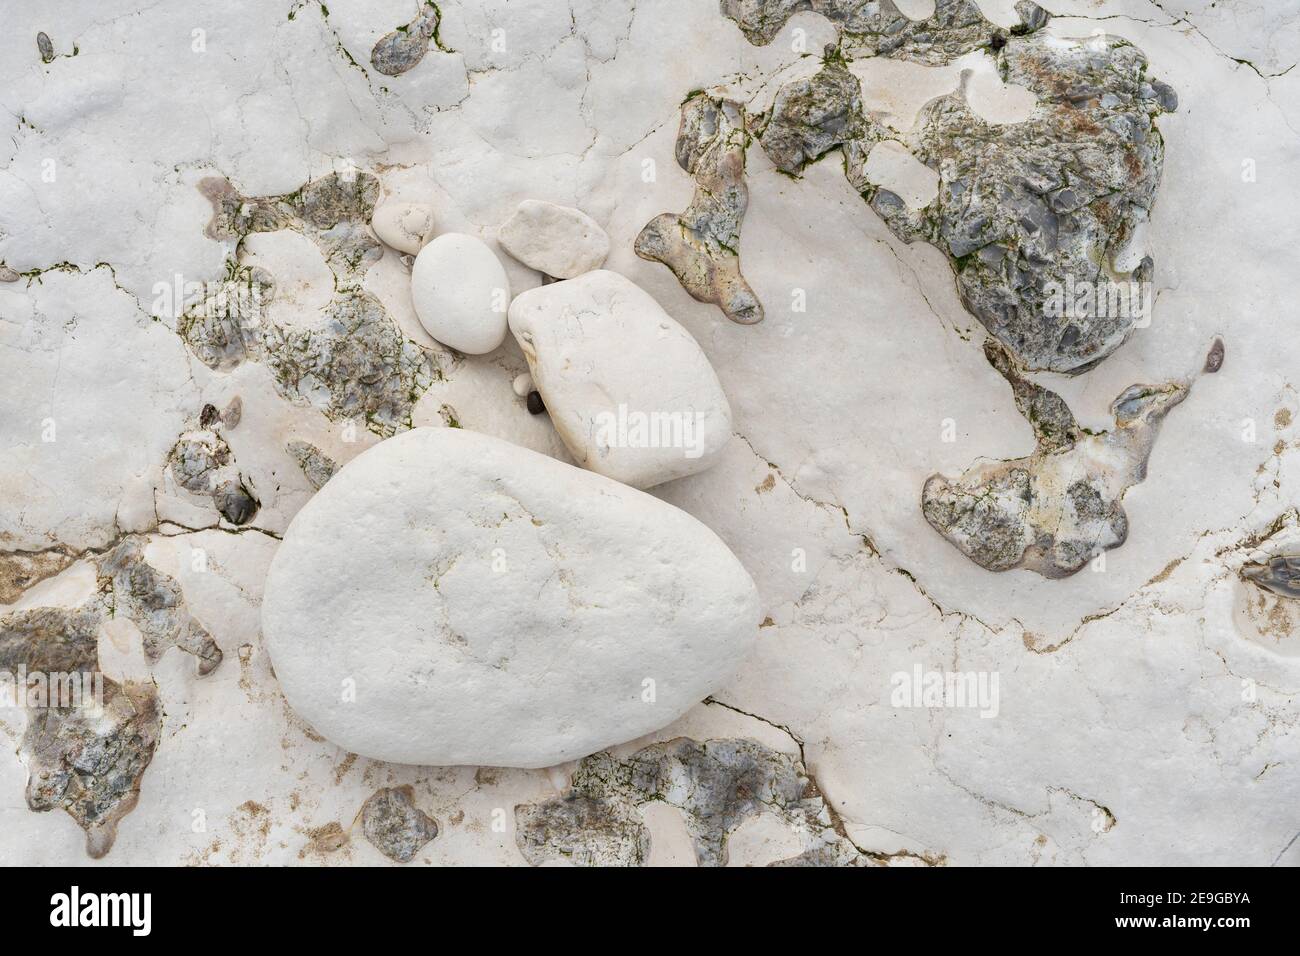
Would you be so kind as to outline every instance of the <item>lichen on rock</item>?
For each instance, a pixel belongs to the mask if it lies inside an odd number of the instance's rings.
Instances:
[[[664,213],[651,220],[638,235],[634,247],[639,257],[668,265],[687,292],[700,301],[717,304],[731,320],[741,324],[755,324],[764,318],[761,303],[741,273],[739,258],[740,229],[748,204],[748,190],[745,180],[745,153],[749,140],[743,107],[732,101],[701,93],[692,96],[683,104],[675,154],[679,165],[695,179],[696,189],[691,202],[682,214]]]
[[[1034,453],[1024,458],[975,466],[954,480],[935,474],[926,481],[922,494],[922,510],[929,524],[980,566],[992,571],[1026,568],[1049,578],[1067,577],[1102,552],[1125,543],[1129,522],[1121,503],[1128,488],[1146,478],[1146,464],[1165,414],[1188,395],[1187,384],[1131,385],[1110,405],[1116,427],[1099,435],[1082,431],[1062,399],[1052,391],[1021,378],[999,346],[990,342],[985,352],[1012,387],[1018,409],[1034,429],[1037,443]]]
[[[649,855],[649,837],[636,809],[655,800],[682,810],[699,866],[724,866],[727,862],[727,840],[745,821],[761,813],[772,813],[793,830],[805,846],[798,856],[773,865],[861,865],[869,861],[842,833],[799,759],[749,739],[696,740],[679,738],[648,746],[621,760],[606,750],[583,759],[573,774],[571,791],[553,799],[516,808],[517,843],[527,859],[536,865],[559,857],[582,865],[642,865]]]
[[[277,389],[286,398],[316,406],[331,419],[359,421],[385,438],[410,425],[410,415],[416,401],[439,375],[428,356],[418,345],[406,338],[376,297],[362,290],[339,295],[329,303],[321,326],[305,329],[268,325],[262,340],[266,363],[274,375]]]
[[[386,437],[409,425],[410,415],[418,396],[442,375],[431,355],[406,337],[378,299],[359,287],[366,270],[383,255],[382,245],[370,234],[369,223],[381,191],[375,176],[359,171],[326,175],[285,196],[245,199],[225,178],[209,177],[198,185],[215,210],[207,234],[236,244],[225,284],[183,313],[176,329],[200,360],[214,370],[227,371],[248,360],[265,362],[272,371],[278,393],[292,401],[313,405],[332,419],[354,420]],[[247,234],[294,228],[316,244],[334,276],[336,292],[319,321],[311,327],[286,326],[271,320],[264,307],[274,293],[274,278],[264,270],[238,263],[238,245]]]

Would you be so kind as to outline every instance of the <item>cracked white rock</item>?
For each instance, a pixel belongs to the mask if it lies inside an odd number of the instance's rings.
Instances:
[[[417,254],[432,235],[434,227],[432,207],[426,204],[395,201],[386,201],[377,205],[372,215],[371,226],[378,238],[387,245],[403,253]]]
[[[608,235],[592,218],[580,210],[539,200],[524,200],[519,205],[516,213],[501,226],[498,233],[498,241],[507,252],[525,265],[558,279],[571,279],[601,267],[609,253],[610,243]]]
[[[431,336],[444,345],[467,354],[486,354],[501,345],[506,333],[506,309],[510,298],[508,278],[498,258],[482,240],[463,233],[446,233],[434,239],[420,251],[413,266],[411,276],[413,305],[420,322]]]
[[[588,469],[638,488],[645,488],[707,469],[718,457],[732,436],[732,412],[713,367],[691,334],[665,312],[651,296],[620,274],[600,269],[573,280],[542,286],[522,293],[511,305],[508,322],[528,361],[532,377],[556,429],[577,463]]]
[[[642,493],[506,442],[461,429],[418,428],[371,448],[344,467],[294,518],[267,575],[262,631],[288,704],[322,734],[345,749],[376,759],[415,764],[545,767],[586,755],[661,728],[728,681],[754,642],[761,615],[755,586],[744,568],[712,531],[686,513]]]

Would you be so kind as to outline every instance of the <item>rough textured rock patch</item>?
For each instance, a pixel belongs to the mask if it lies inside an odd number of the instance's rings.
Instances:
[[[423,846],[435,838],[439,832],[437,822],[415,806],[413,789],[409,786],[393,788],[381,788],[368,798],[361,811],[363,834],[376,848],[396,862],[405,863],[413,859]]]
[[[1103,551],[1122,545],[1128,535],[1128,520],[1121,503],[1128,488],[1146,478],[1146,464],[1165,414],[1186,397],[1188,386],[1176,383],[1130,386],[1110,405],[1116,428],[1099,434],[1085,434],[1060,396],[1020,377],[1000,347],[990,342],[985,353],[1012,386],[1017,406],[1034,430],[1038,447],[1026,458],[975,466],[954,481],[937,474],[928,479],[922,493],[922,511],[930,524],[977,564],[994,572],[1024,567],[1050,578],[1067,577]]]
[[[755,324],[763,319],[763,307],[741,273],[739,261],[740,228],[748,205],[748,189],[744,180],[745,152],[749,140],[742,106],[730,101],[697,93],[683,105],[676,149],[677,163],[696,180],[697,187],[691,203],[682,214],[665,213],[648,222],[636,239],[635,250],[640,257],[667,265],[696,300],[717,304],[731,320],[741,324]]]
[[[905,19],[889,2],[862,4],[825,2],[810,5],[842,27],[841,45],[829,49],[821,73],[783,86],[766,116],[754,121],[763,147],[778,168],[793,175],[834,147],[843,149],[847,179],[901,239],[927,241],[948,254],[964,305],[1026,368],[1078,373],[1118,349],[1135,325],[1149,320],[1153,258],[1141,252],[1140,235],[1151,209],[1163,166],[1163,139],[1153,120],[1178,105],[1172,89],[1149,75],[1145,56],[1129,42],[1110,35],[1081,41],[1060,40],[1039,32],[1048,15],[1031,3],[1019,4],[1022,25],[1006,34],[987,22],[969,0],[939,0],[935,16],[921,24]],[[891,136],[861,109],[859,81],[845,65],[855,56],[886,56],[939,66],[978,48],[994,58],[1002,82],[1033,92],[1038,104],[1024,123],[991,123],[970,110],[963,88],[927,104],[911,133]],[[886,137],[896,138],[939,176],[938,196],[920,211],[906,206],[900,197],[867,181],[863,168],[872,147]],[[764,42],[800,4],[723,3],[750,37]]]
[[[552,800],[516,807],[517,843],[526,858],[535,865],[559,858],[581,865],[643,865],[649,854],[649,837],[636,809],[654,800],[682,809],[699,866],[726,866],[728,837],[746,820],[760,813],[773,813],[800,837],[806,848],[797,856],[772,865],[867,865],[870,861],[836,830],[830,812],[798,759],[747,739],[694,740],[679,738],[643,748],[624,760],[602,751],[583,760],[573,775],[571,791]]]

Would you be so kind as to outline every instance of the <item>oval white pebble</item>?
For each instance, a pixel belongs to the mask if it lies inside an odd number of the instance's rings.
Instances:
[[[589,216],[577,209],[538,200],[525,200],[519,204],[515,214],[500,227],[497,240],[507,252],[527,266],[559,279],[570,279],[600,267],[609,253],[610,243],[607,233]]]
[[[388,200],[377,205],[372,215],[371,225],[378,238],[387,245],[403,253],[417,254],[432,233],[434,228],[432,207],[425,204]]]
[[[532,378],[556,429],[578,465],[640,489],[704,470],[715,462],[732,437],[731,409],[714,370],[694,338],[647,293],[618,273],[601,270],[522,292],[509,308],[509,324],[529,363]]]
[[[528,373],[523,373],[515,377],[512,383],[512,388],[515,394],[519,397],[526,397],[533,389],[533,381],[531,377]]]
[[[447,233],[439,236],[421,249],[412,268],[412,295],[415,311],[421,323],[431,336],[444,345],[468,354],[484,354],[497,348],[504,339],[507,326],[506,312],[510,299],[508,280],[503,266],[488,245],[476,237],[459,233]]]
[[[371,448],[343,467],[293,519],[269,569],[262,609],[263,632],[275,672],[291,707],[325,737],[349,751],[380,760],[427,765],[485,765],[537,768],[569,761],[662,728],[728,681],[755,641],[761,614],[756,588],[744,568],[712,531],[683,511],[636,490],[498,439],[454,428],[417,428]]]

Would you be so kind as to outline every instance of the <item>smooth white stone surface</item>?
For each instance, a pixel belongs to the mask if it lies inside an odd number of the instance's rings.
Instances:
[[[732,677],[755,640],[761,616],[756,588],[744,568],[712,531],[684,512],[645,494],[500,440],[459,429],[419,428],[384,442],[347,464],[295,517],[270,567],[263,606],[263,630],[277,677],[292,708],[323,735],[351,752],[398,763],[546,767],[637,737],[669,723]],[[355,687],[355,702],[343,699],[348,687]]]
[[[371,225],[378,238],[390,247],[407,254],[417,254],[434,231],[433,207],[427,204],[414,203],[397,200],[385,200],[377,205],[372,215]]]
[[[538,200],[524,200],[511,218],[500,227],[497,238],[504,249],[525,265],[558,279],[570,279],[600,267],[608,256],[610,247],[609,237],[596,221],[579,209]]]
[[[643,489],[706,469],[716,460],[731,438],[731,410],[717,376],[695,339],[660,307],[653,297],[619,274],[599,269],[576,279],[531,289],[513,301],[509,315],[510,328],[529,362],[534,382],[555,426],[576,461],[585,468]]]
[[[468,354],[484,354],[497,348],[504,339],[506,330],[506,306],[509,301],[509,283],[504,269],[493,251],[481,239],[462,233],[447,233],[437,237],[421,249],[412,268],[411,281],[413,305],[421,323],[431,336],[444,345]]]

